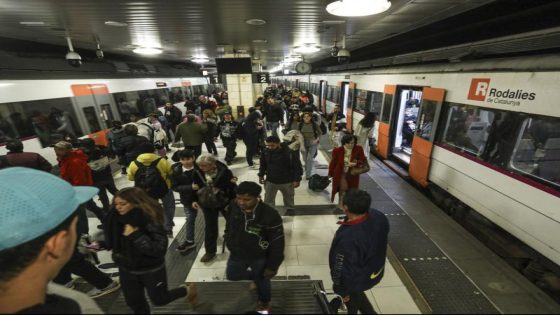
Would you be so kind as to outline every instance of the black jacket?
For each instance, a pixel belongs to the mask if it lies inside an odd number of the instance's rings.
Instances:
[[[284,259],[284,251],[285,243],[283,225],[282,219],[276,210],[260,201],[252,214],[246,214],[235,202],[231,202],[227,209],[226,231],[225,238],[227,246],[232,255],[245,260],[256,260],[266,258],[266,268],[272,270],[277,270]]]
[[[284,122],[284,112],[282,108],[281,108],[279,104],[275,104],[268,107],[267,114],[267,122]]]
[[[168,242],[167,234],[163,225],[153,222],[143,214],[141,209],[135,208],[124,216],[122,216],[115,210],[110,211],[104,221],[105,242],[104,247],[112,251],[112,256],[113,260],[119,267],[131,272],[148,272],[158,268],[164,266]],[[129,224],[139,229],[128,236],[124,236],[123,233],[125,224]]]
[[[300,182],[303,174],[303,169],[299,155],[299,151],[291,150],[286,144],[282,143],[281,148],[277,151],[272,151],[267,149],[260,159],[260,164],[258,176],[263,178],[266,174],[266,181],[276,184],[284,184],[294,182]]]
[[[235,192],[237,185],[231,182],[232,178],[234,177],[233,174],[226,165],[219,161],[216,161],[217,168],[217,176],[214,181],[213,186],[218,188],[225,192],[226,196],[232,201],[236,196]],[[204,172],[197,168],[194,175],[194,183],[198,185],[201,188],[206,186],[206,180]],[[197,199],[195,193],[195,202]]]
[[[356,221],[348,223],[342,222],[334,237],[330,250],[329,257],[329,262],[334,292],[342,296],[365,291],[370,289],[375,285],[380,282],[384,274],[389,228],[389,224],[387,219],[384,214],[372,208],[364,221]]]
[[[196,192],[192,189],[192,185],[194,181],[194,176],[197,169],[196,166],[190,171],[184,171],[181,163],[175,163],[172,167],[172,174],[171,179],[172,185],[171,187],[173,191],[179,192],[180,196],[181,203],[186,207],[191,208],[192,201],[196,201]]]
[[[173,105],[171,108],[165,107],[164,106],[165,111],[164,115],[168,122],[172,127],[176,126],[181,123],[182,119],[182,113],[180,109]]]
[[[222,120],[218,125],[219,133],[222,140],[230,141],[234,141],[237,137],[239,132],[239,127],[237,122],[235,121],[228,121]]]
[[[127,167],[129,166],[129,164],[137,158],[139,154],[137,147],[142,143],[150,142],[144,137],[136,135],[132,136],[128,135],[120,139],[120,141],[117,153],[119,156],[123,156],[123,165]]]

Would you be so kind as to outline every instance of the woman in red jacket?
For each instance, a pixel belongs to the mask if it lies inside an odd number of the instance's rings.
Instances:
[[[342,209],[342,201],[346,191],[351,188],[359,188],[359,175],[351,175],[349,171],[351,167],[357,166],[360,167],[367,162],[362,146],[356,144],[357,140],[356,136],[349,134],[347,134],[342,137],[341,146],[334,149],[332,153],[332,158],[329,167],[329,171],[328,175],[333,178],[331,201],[334,201],[334,196],[339,192],[338,206]]]

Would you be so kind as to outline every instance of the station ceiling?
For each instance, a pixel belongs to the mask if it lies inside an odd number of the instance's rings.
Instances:
[[[294,47],[312,43],[322,48],[319,52],[303,56],[306,61],[315,62],[330,58],[330,49],[337,40],[337,47],[342,47],[342,37],[346,34],[346,49],[354,50],[398,36],[456,15],[476,9],[496,0],[391,0],[392,6],[387,12],[367,17],[345,18],[330,15],[325,8],[329,1],[321,0],[155,0],[149,1],[127,0],[0,0],[0,37],[61,46],[66,46],[65,36],[70,36],[77,51],[82,49],[95,50],[97,41],[104,52],[132,56],[134,48],[145,46],[162,48],[163,53],[154,58],[176,62],[189,61],[196,57],[209,57],[212,65],[212,58],[238,53],[239,56],[247,54],[253,57],[253,61],[272,69],[287,57],[298,54],[294,52]],[[245,22],[251,19],[260,19],[267,22],[263,25],[250,25]],[[127,23],[121,27],[106,25],[108,21]]]

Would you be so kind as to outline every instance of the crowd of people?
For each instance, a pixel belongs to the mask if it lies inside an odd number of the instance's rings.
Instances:
[[[2,208],[0,224],[4,231],[0,240],[0,312],[97,312],[101,311],[87,297],[96,298],[122,289],[126,304],[136,313],[150,313],[145,291],[154,305],[165,305],[184,296],[189,304],[196,304],[196,287],[184,285],[173,289],[168,288],[165,260],[169,239],[173,237],[176,191],[185,212],[186,230],[184,239],[178,241],[177,251],[184,252],[197,248],[194,236],[196,217],[201,210],[205,222],[203,263],[211,262],[217,256],[218,220],[220,214],[226,219],[225,242],[230,254],[226,269],[226,277],[231,281],[252,280],[258,295],[257,312],[269,312],[271,307],[271,281],[283,261],[285,244],[282,218],[275,203],[277,192],[281,191],[286,209],[295,208],[295,189],[316,173],[314,165],[320,141],[330,128],[332,139],[336,139],[328,174],[332,181],[332,201],[338,193],[338,206],[346,215],[333,241],[329,257],[335,291],[351,312],[374,313],[363,292],[378,283],[383,276],[389,223],[383,214],[370,209],[371,199],[367,192],[359,190],[359,176],[370,168],[363,147],[369,140],[376,116],[369,114],[360,122],[357,135],[347,132],[345,118],[338,105],[325,119],[314,105],[313,95],[296,89],[289,91],[280,86],[268,88],[243,120],[234,120],[230,107],[220,98],[201,96],[196,103],[185,104],[186,114],[169,102],[143,118],[136,113],[128,114],[129,123],[114,122],[107,135],[108,147],[98,146],[91,138],[75,143],[60,141],[53,146],[59,163],[55,168],[38,154],[25,152],[19,139],[8,143],[9,154],[0,160],[0,184],[9,193],[0,195],[0,199],[9,209]],[[120,281],[114,280],[86,259],[83,252],[76,250],[80,236],[89,234],[86,210],[93,212],[98,219],[105,238],[87,245],[89,251],[110,250],[119,271]],[[247,167],[258,170],[258,182],[245,181],[240,183],[229,168],[236,161],[238,140],[245,142]],[[123,173],[135,186],[118,190],[112,174],[110,160],[117,157]],[[95,287],[86,295],[69,295],[73,274],[81,277]],[[215,143],[219,138],[227,150],[222,163]],[[22,288],[35,286],[29,297]],[[56,194],[47,194],[44,188],[56,189]],[[91,199],[97,193],[102,207]],[[202,153],[202,143],[206,146],[207,153]],[[18,178],[13,184],[8,178]],[[33,184],[24,187],[25,180]],[[114,195],[111,202],[107,193]]]

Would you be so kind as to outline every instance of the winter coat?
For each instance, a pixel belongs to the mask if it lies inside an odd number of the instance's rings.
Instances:
[[[201,124],[194,122],[185,122],[187,123],[182,123],[178,125],[176,132],[176,137],[175,141],[179,141],[182,139],[185,146],[200,146],[203,142],[203,138],[208,129],[207,124]]]
[[[232,201],[236,196],[235,192],[237,185],[231,182],[232,178],[234,177],[233,174],[226,165],[219,161],[216,161],[217,169],[217,177],[214,179],[213,186],[218,188],[225,192],[226,196]],[[200,189],[207,186],[206,183],[205,173],[202,170],[198,169],[195,171],[194,182],[198,185]]]
[[[329,169],[328,176],[333,177],[332,188],[331,201],[334,201],[335,194],[339,192],[341,180],[343,174],[344,168],[344,147],[342,146],[334,149],[332,153],[332,157],[331,161],[329,165]],[[356,144],[352,151],[350,161],[357,161],[358,167],[367,162],[362,146]],[[349,171],[346,176],[348,188],[359,188],[359,175],[350,175]]]
[[[119,267],[131,272],[148,272],[158,268],[165,266],[165,255],[167,250],[168,242],[167,234],[163,225],[155,222],[148,217],[138,208],[134,208],[125,215],[121,215],[114,209],[108,213],[104,221],[104,226],[105,238],[104,247],[112,251],[112,256],[113,260]],[[128,224],[139,229],[128,236],[122,235],[126,224]]]
[[[349,222],[345,221],[339,222],[340,226],[335,235],[329,253],[329,262],[334,292],[342,296],[358,293],[368,290],[380,282],[383,277],[385,264],[389,229],[389,224],[385,215],[377,210],[371,209],[368,215],[360,219]]]
[[[139,154],[137,148],[141,143],[146,143],[149,141],[145,138],[137,135],[132,136],[126,136],[121,138],[117,152],[117,155],[122,156],[121,166],[127,166],[133,161],[134,161]]]
[[[181,203],[185,206],[190,208],[192,203],[192,202],[196,201],[196,192],[192,189],[192,185],[194,180],[195,173],[197,169],[196,165],[192,170],[185,172],[181,163],[175,163],[172,167],[172,174],[171,179],[172,185],[171,187],[173,191],[179,192],[180,196]]]
[[[261,155],[258,176],[263,178],[266,174],[266,181],[276,184],[283,184],[295,182],[300,182],[303,174],[303,169],[299,155],[299,152],[290,149],[287,144],[281,144],[281,148],[279,150],[273,151],[267,149],[263,155]]]
[[[117,153],[119,149],[118,148],[120,147],[121,139],[125,137],[126,135],[124,131],[124,128],[116,129],[117,128],[112,128],[107,133],[107,138],[113,151],[113,152]]]
[[[68,182],[73,186],[93,186],[93,182],[92,173],[90,168],[87,163],[89,157],[80,150],[73,150],[66,157],[59,161],[60,171],[60,177]]]
[[[174,127],[181,123],[182,117],[183,116],[181,111],[178,107],[174,106],[170,108],[166,107],[164,107],[165,112],[164,115],[170,125],[170,127]]]
[[[5,156],[9,166],[16,166],[32,168],[49,172],[52,170],[52,166],[50,162],[49,162],[43,157],[40,154],[31,152],[10,152]]]
[[[161,158],[157,165],[157,168],[165,181],[170,189],[171,185],[172,165],[168,160],[159,156],[154,153],[145,153],[138,156],[135,160],[146,166],[150,166],[151,163],[159,158]],[[127,171],[128,175],[128,179],[131,181],[135,181],[135,175],[138,170],[138,167],[135,162],[136,161],[132,161],[129,166]]]
[[[285,242],[282,218],[275,209],[260,200],[253,213],[248,214],[242,210],[235,202],[231,202],[226,209],[227,216],[225,238],[228,249],[232,255],[250,261],[262,259],[266,259],[266,268],[272,270],[277,270],[284,259],[284,252]]]

